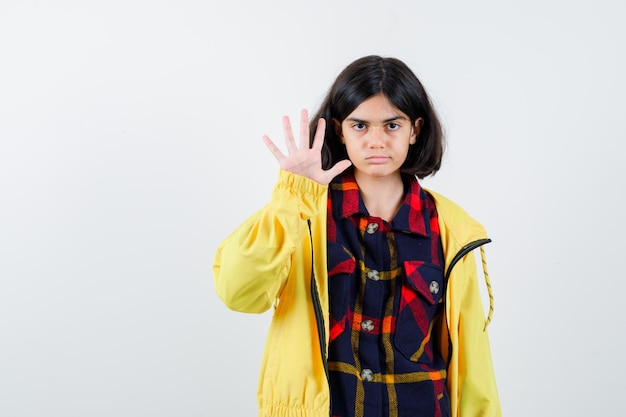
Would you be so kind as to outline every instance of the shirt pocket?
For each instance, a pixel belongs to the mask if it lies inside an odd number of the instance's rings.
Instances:
[[[338,336],[345,330],[347,316],[350,306],[352,290],[351,285],[354,281],[353,277],[355,272],[356,262],[354,257],[349,250],[340,244],[329,242],[327,246],[327,254],[329,285],[330,331],[330,342]]]
[[[404,268],[405,275],[400,291],[400,298],[396,320],[396,326],[394,340],[396,348],[410,361],[432,364],[434,359],[432,350],[433,344],[431,338],[433,324],[441,310],[443,303],[445,290],[443,280],[443,271],[440,266],[419,261],[404,261]]]

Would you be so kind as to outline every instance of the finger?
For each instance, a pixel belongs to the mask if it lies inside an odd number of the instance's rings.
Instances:
[[[289,155],[290,155],[297,151],[297,146],[296,146],[291,125],[290,120],[288,116],[283,116],[282,120],[283,124],[283,128],[287,150]]]
[[[339,161],[333,167],[326,171],[332,179],[333,178],[340,174],[352,165],[351,161],[347,159]]]
[[[309,128],[308,111],[305,109],[301,109],[300,132],[300,149],[310,149],[309,141],[310,143],[309,132]]]
[[[281,150],[279,149],[267,135],[264,135],[263,138],[262,138],[266,146],[280,164],[281,162],[285,157]]]
[[[314,138],[312,145],[312,149],[319,150],[321,150],[324,141],[326,125],[325,119],[321,118],[318,121]]]

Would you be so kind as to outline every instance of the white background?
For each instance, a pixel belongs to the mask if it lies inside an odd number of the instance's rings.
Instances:
[[[423,184],[448,196],[485,224],[494,242],[486,248],[497,303],[490,336],[502,404],[505,416],[621,416],[626,367],[623,305],[626,278],[623,267],[626,112],[625,10],[622,1],[307,1],[235,1],[224,3],[185,0],[63,1],[1,0],[0,5],[0,416],[254,416],[258,369],[270,314],[248,315],[228,311],[214,294],[211,266],[217,244],[246,217],[267,201],[279,169],[260,139],[266,133],[282,144],[281,115],[297,116],[301,106],[314,110],[339,71],[357,57],[372,53],[400,57],[416,72],[430,93],[445,125],[449,144],[441,172]]]

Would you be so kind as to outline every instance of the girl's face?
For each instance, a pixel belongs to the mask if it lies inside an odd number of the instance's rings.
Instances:
[[[364,101],[340,123],[334,119],[335,126],[342,142],[346,147],[347,153],[354,167],[356,175],[363,179],[368,178],[383,178],[391,176],[400,176],[400,169],[408,154],[409,145],[415,144],[422,124],[423,119],[419,118],[413,125],[407,115],[399,110],[382,94],[377,94]]]

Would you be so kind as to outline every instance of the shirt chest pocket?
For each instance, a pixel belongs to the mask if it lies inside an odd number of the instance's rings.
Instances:
[[[404,268],[405,275],[400,291],[400,297],[396,319],[396,328],[394,338],[396,348],[408,359],[412,361],[429,363],[433,362],[432,337],[433,325],[437,317],[441,313],[444,299],[445,290],[443,280],[443,270],[439,266],[419,261],[404,261]]]

